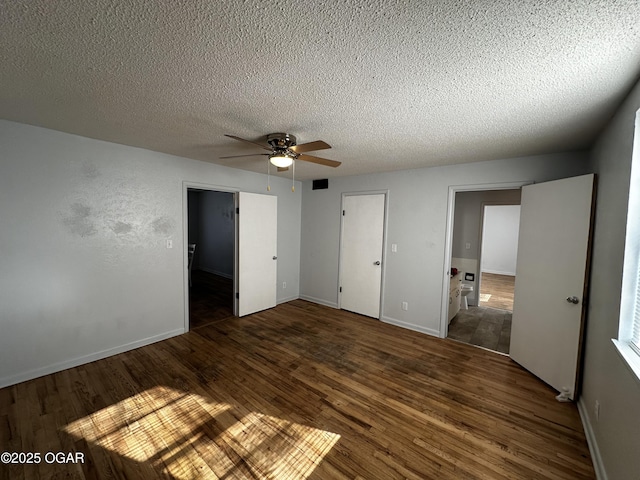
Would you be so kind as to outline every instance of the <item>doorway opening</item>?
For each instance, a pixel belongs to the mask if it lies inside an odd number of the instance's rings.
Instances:
[[[449,220],[447,242],[447,252],[448,265],[444,291],[448,298],[444,305],[446,312],[441,330],[441,336],[478,346],[504,354],[509,352],[515,271],[515,253],[517,249],[518,222],[513,222],[514,217],[519,220],[520,184],[505,186],[450,187]]]
[[[512,191],[506,190],[500,194],[504,197],[512,197],[511,201],[515,202],[517,197],[518,203],[507,204],[483,203],[480,254],[480,272],[478,288],[478,306],[492,308],[512,312],[516,271],[518,238],[519,232],[520,208],[519,202],[520,190]]]
[[[188,322],[189,329],[197,328],[230,318],[234,316],[235,266],[236,253],[235,248],[236,241],[235,196],[233,192],[187,188],[187,216],[188,220],[187,237],[187,245],[194,249],[193,258],[189,258],[187,263],[188,289]]]

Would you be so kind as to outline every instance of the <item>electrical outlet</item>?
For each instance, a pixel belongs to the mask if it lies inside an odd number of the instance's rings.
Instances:
[[[600,404],[598,400],[596,400],[594,406],[595,418],[597,422],[599,419]]]
[[[173,247],[173,243],[171,239],[167,239],[166,242],[166,248],[168,249],[172,249]]]
[[[402,310],[404,311],[408,311],[408,303],[406,302],[402,302]]]
[[[286,289],[286,282],[283,282],[283,287],[281,288]]]
[[[471,244],[470,242],[466,242],[465,245],[465,249],[469,249],[471,248]]]
[[[391,247],[392,252],[395,252],[393,253],[397,252],[397,244],[392,244]]]

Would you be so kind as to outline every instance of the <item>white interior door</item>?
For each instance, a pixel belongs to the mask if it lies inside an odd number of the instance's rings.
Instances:
[[[238,197],[238,251],[237,314],[243,316],[276,306],[277,282],[277,197],[273,196],[239,192]]]
[[[385,194],[344,196],[343,207],[342,239],[341,248],[341,281],[340,308],[379,319],[380,313],[380,300],[381,290],[385,200]]]
[[[538,184],[522,187],[521,213],[510,349],[510,357],[557,390],[566,391],[569,398],[574,399],[577,380],[585,305],[584,296],[586,290],[588,257],[590,245],[590,229],[595,176],[593,174]]]

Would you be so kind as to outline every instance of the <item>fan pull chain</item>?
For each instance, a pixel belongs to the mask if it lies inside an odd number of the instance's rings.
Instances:
[[[270,185],[270,162],[268,158],[267,159],[267,164],[268,168],[267,177],[267,191],[269,191],[271,190]]]
[[[292,192],[295,192],[295,160],[293,160],[292,163],[292,174],[293,172],[292,179]]]

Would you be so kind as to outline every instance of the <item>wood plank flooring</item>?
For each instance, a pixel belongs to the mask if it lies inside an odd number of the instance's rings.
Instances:
[[[346,312],[297,300],[254,315],[216,322],[152,345],[0,390],[0,444],[5,452],[77,452],[84,455],[84,463],[0,464],[0,479],[64,478],[75,479],[264,479],[571,479],[595,479],[579,415],[574,404],[556,402],[554,391],[506,357],[449,340],[438,339]]]
[[[217,275],[200,270],[192,270],[192,286],[189,291],[189,315],[190,329],[198,328],[204,325],[223,320],[233,317],[233,280]]]
[[[514,276],[494,274],[483,272],[481,274],[481,294],[487,294],[491,295],[488,300],[483,301],[481,297],[478,306],[485,307],[495,308],[504,310],[513,311],[514,290],[515,280]]]

